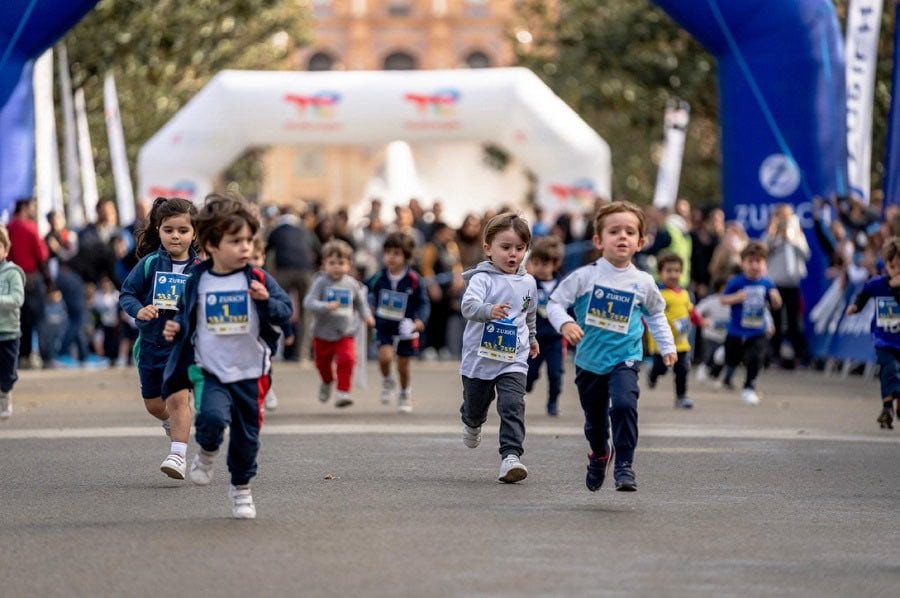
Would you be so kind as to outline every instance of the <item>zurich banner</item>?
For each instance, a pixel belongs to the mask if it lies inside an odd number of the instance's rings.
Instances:
[[[28,62],[22,70],[19,83],[13,90],[8,102],[0,108],[0,222],[8,222],[16,199],[32,196],[34,180],[34,105],[32,87],[32,62]]]

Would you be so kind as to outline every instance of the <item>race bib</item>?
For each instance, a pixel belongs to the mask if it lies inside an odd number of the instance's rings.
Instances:
[[[900,325],[900,310],[896,301],[893,297],[876,297],[876,326],[882,328],[888,329]]]
[[[249,294],[245,291],[217,291],[207,293],[205,307],[207,329],[214,334],[225,335],[241,334],[249,332]]]
[[[171,272],[157,272],[154,282],[153,293],[153,305],[159,309],[172,310],[177,310],[177,304],[180,297],[184,291],[188,275]]]
[[[509,363],[514,362],[517,350],[517,328],[516,323],[493,321],[484,324],[480,346],[477,352],[477,356]]]
[[[760,330],[765,328],[766,303],[765,298],[766,288],[761,286],[749,286],[744,288],[747,294],[747,298],[742,304],[742,308],[740,326],[745,329],[756,330]]]
[[[376,310],[376,315],[381,318],[393,321],[399,321],[405,318],[408,297],[407,293],[394,291],[386,289],[381,289]]]
[[[326,302],[337,302],[339,305],[337,309],[332,313],[336,315],[348,316],[352,316],[352,292],[348,289],[336,287],[328,287],[326,290]]]
[[[547,312],[547,308],[549,301],[549,295],[543,288],[538,288],[538,295],[537,314],[541,317],[546,319],[548,316]]]
[[[681,338],[687,335],[690,329],[691,323],[689,317],[676,319],[673,323],[675,332],[675,336]]]
[[[635,302],[635,293],[623,291],[606,287],[595,285],[590,298],[585,319],[586,325],[603,329],[622,334],[627,334]]]

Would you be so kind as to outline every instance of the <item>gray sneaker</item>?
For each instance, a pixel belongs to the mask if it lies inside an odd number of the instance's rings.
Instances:
[[[327,384],[323,382],[321,383],[319,388],[318,397],[319,401],[323,403],[327,402],[330,398],[331,393],[332,385],[331,383]]]
[[[0,419],[8,419],[11,415],[13,408],[12,401],[12,397],[10,391],[5,393],[0,393]]]
[[[465,424],[464,425],[463,441],[466,446],[473,449],[478,447],[481,441],[482,435],[482,430],[481,426],[475,427],[471,427]]]

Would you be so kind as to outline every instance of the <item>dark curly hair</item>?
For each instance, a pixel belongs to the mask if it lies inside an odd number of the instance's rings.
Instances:
[[[251,235],[255,235],[260,227],[260,222],[257,212],[254,207],[242,197],[236,194],[221,195],[213,192],[205,198],[205,202],[198,214],[196,219],[197,243],[201,249],[206,250],[207,246],[218,247],[223,237],[227,234],[233,234],[237,232],[246,224],[250,229]]]
[[[149,214],[142,227],[137,230],[135,234],[136,257],[140,258],[156,251],[161,245],[159,230],[165,220],[170,217],[187,214],[190,218],[191,224],[195,231],[194,242],[196,241],[197,222],[196,224],[197,210],[191,201],[180,198],[157,197],[154,201]]]

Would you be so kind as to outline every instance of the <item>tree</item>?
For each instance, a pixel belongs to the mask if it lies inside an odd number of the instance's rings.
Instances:
[[[153,2],[138,0],[102,0],[92,12],[65,37],[74,87],[84,87],[100,195],[114,194],[103,108],[103,79],[107,72],[115,74],[130,166],[134,178],[137,153],[142,145],[158,130],[219,71],[225,69],[289,69],[292,49],[308,43],[309,18],[307,2],[299,0],[160,0]],[[253,164],[244,160],[230,172],[239,179],[253,170]]]

